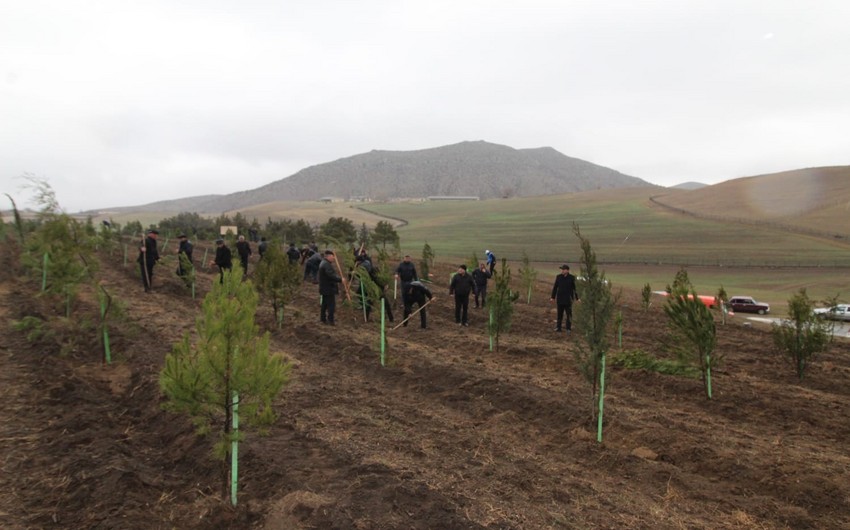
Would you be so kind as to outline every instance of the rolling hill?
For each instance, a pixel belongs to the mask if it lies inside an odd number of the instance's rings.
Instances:
[[[788,230],[844,239],[850,239],[850,166],[836,166],[803,169],[736,179],[690,191],[667,190],[655,196],[655,202],[680,211],[708,219],[737,221],[747,223],[758,223]]]

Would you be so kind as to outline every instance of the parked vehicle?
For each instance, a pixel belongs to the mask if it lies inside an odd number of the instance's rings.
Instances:
[[[833,320],[850,321],[850,304],[839,304],[832,307],[824,308],[818,308],[814,309],[814,314],[821,318]]]
[[[769,313],[770,309],[769,304],[757,302],[754,298],[747,296],[734,296],[729,299],[727,306],[734,312],[756,313],[762,315]]]

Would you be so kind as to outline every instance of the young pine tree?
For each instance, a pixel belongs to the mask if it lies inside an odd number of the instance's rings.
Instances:
[[[641,294],[641,306],[646,313],[651,305],[651,300],[652,290],[650,284],[646,283],[643,287]]]
[[[527,304],[530,304],[530,300],[534,284],[539,273],[531,266],[529,257],[524,249],[522,256],[522,265],[519,270],[521,288],[527,293]]]
[[[672,333],[671,343],[682,361],[694,363],[700,370],[707,398],[712,399],[711,376],[711,370],[719,363],[720,358],[712,356],[716,343],[716,326],[712,312],[699,298],[689,281],[687,283],[674,281],[674,285],[670,295],[664,307],[664,311],[667,315]]]
[[[604,363],[605,356],[609,348],[609,332],[616,300],[612,292],[610,282],[606,280],[604,272],[598,269],[596,255],[592,248],[590,241],[581,234],[579,225],[573,224],[573,230],[580,243],[582,251],[581,262],[581,275],[585,281],[580,282],[579,289],[581,302],[576,305],[576,326],[581,332],[585,344],[578,344],[574,352],[580,370],[591,385],[591,420],[595,421],[602,387]]]
[[[435,255],[430,245],[425,241],[422,252],[422,258],[420,262],[420,269],[419,273],[421,278],[427,280],[430,278],[430,272],[433,267]]]
[[[301,286],[302,276],[298,263],[291,263],[287,255],[281,250],[281,246],[276,240],[269,244],[265,253],[255,269],[254,278],[257,290],[271,302],[278,328],[282,327],[284,307],[293,300]]]
[[[507,266],[506,259],[502,258],[502,267],[494,272],[494,287],[492,291],[488,293],[487,302],[490,309],[491,320],[489,324],[489,333],[494,338],[495,344],[495,350],[499,351],[499,342],[501,334],[510,330],[514,305],[519,296],[519,292],[511,292],[511,274],[509,266]]]
[[[189,332],[173,348],[172,352],[166,356],[165,365],[160,374],[160,387],[167,400],[164,409],[189,416],[200,434],[213,435],[216,439],[214,453],[222,462],[223,493],[227,498],[230,467],[227,462],[232,442],[243,438],[242,427],[235,433],[232,428],[234,400],[238,402],[240,419],[245,427],[270,425],[275,419],[272,403],[288,379],[291,366],[280,357],[269,352],[269,333],[260,336],[254,321],[258,297],[250,281],[242,282],[240,271],[224,272],[224,283],[213,282],[212,289],[204,299],[201,316],[196,320],[197,342],[192,345]]]
[[[773,325],[772,332],[775,345],[778,351],[785,354],[793,365],[799,379],[803,379],[806,369],[814,357],[818,354],[826,351],[833,338],[833,322],[819,319],[813,312],[814,302],[810,300],[804,287],[788,300],[788,312],[789,318]]]

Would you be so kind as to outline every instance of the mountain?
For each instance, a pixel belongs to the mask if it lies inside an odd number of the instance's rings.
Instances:
[[[549,147],[522,149],[478,141],[413,151],[373,151],[306,168],[290,176],[255,189],[226,195],[191,198],[165,202],[191,206],[190,211],[207,212],[231,211],[275,201],[306,201],[329,197],[347,199],[357,197],[381,200],[399,197],[458,196],[475,196],[483,199],[514,196],[532,196],[651,185],[647,182],[589,162],[567,156]],[[163,210],[164,202],[137,207],[146,210]]]
[[[696,182],[689,182],[691,181],[682,183],[670,187],[673,189],[688,190],[694,190],[703,188],[707,186],[707,184]]]

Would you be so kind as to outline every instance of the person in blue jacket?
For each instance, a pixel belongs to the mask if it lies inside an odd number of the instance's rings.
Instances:
[[[489,250],[485,250],[486,262],[491,276],[493,275],[496,263],[496,258],[494,254]]]

